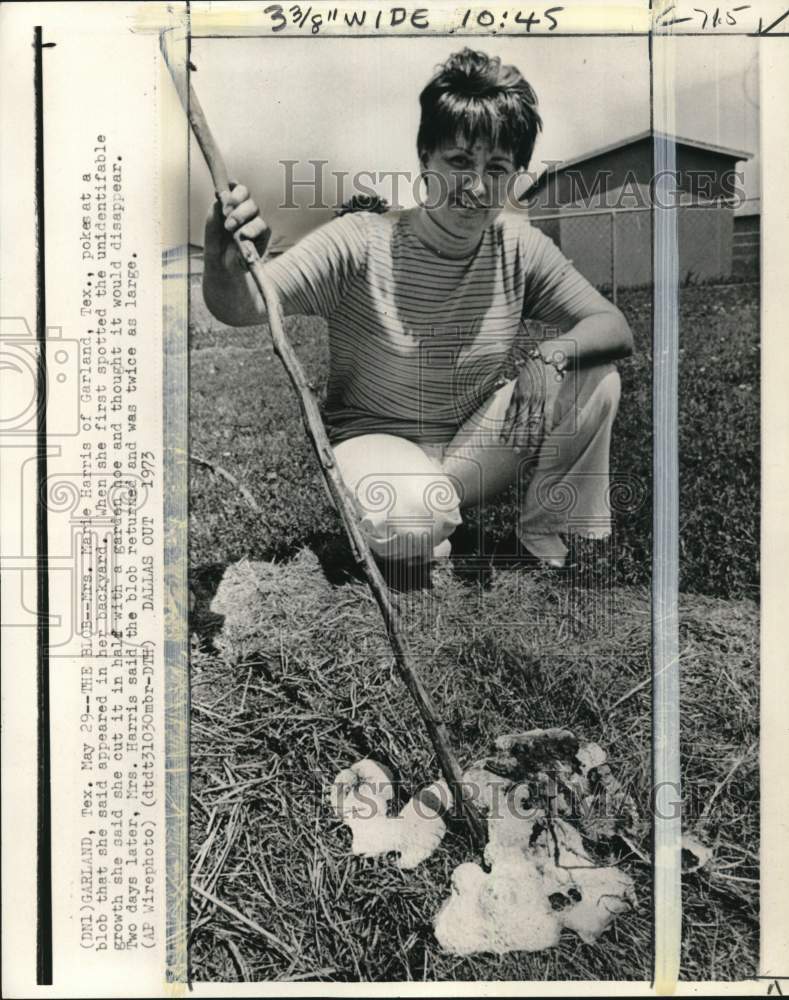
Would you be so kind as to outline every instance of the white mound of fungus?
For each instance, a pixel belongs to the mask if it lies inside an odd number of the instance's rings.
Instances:
[[[571,930],[587,943],[595,942],[618,915],[628,912],[635,903],[633,880],[618,868],[597,865],[586,853],[580,833],[566,820],[546,813],[524,780],[514,780],[489,771],[481,761],[463,774],[464,783],[475,790],[475,802],[487,818],[489,839],[484,854],[484,866],[465,862],[453,871],[450,895],[436,914],[434,929],[436,938],[443,950],[461,955],[485,952],[538,951],[557,945],[563,929]],[[352,831],[352,853],[364,856],[396,853],[398,867],[409,870],[429,858],[447,831],[440,812],[451,807],[451,792],[443,780],[416,794],[396,816],[388,815],[394,795],[391,774],[374,760],[365,759],[338,773],[330,797],[335,812]],[[579,749],[577,759],[582,776],[592,767],[603,767],[606,753],[592,743]]]
[[[461,955],[483,952],[501,954],[512,951],[539,951],[558,944],[561,926],[546,896],[541,876],[533,864],[514,855],[507,860],[501,859],[487,874],[478,864],[463,863],[453,871],[451,895],[438,912],[434,928],[436,938],[443,949]]]
[[[391,774],[381,765],[371,759],[365,759],[338,773],[329,795],[334,811],[352,831],[352,854],[364,856],[374,856],[391,853],[397,853],[396,865],[403,869],[412,869],[428,858],[442,841],[446,830],[440,811],[450,805],[452,799],[445,781],[438,781],[415,795],[403,808],[397,816],[389,816],[390,803],[394,795]]]
[[[498,809],[488,816],[489,841],[484,853],[488,871],[476,864],[462,864],[453,872],[451,893],[437,914],[434,927],[436,939],[444,950],[461,955],[483,952],[537,951],[557,945],[563,927],[576,932],[587,944],[595,941],[610,925],[616,916],[631,909],[635,899],[631,877],[615,868],[597,866],[585,853],[580,835],[569,823],[554,817],[549,823],[544,810],[528,807],[529,793],[525,783],[509,788]],[[493,788],[500,789],[501,779],[476,767],[463,777],[480,783],[483,802]]]

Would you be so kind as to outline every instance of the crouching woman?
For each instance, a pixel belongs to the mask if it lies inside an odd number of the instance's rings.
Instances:
[[[573,531],[600,538],[610,533],[609,446],[621,385],[613,362],[632,353],[632,334],[621,312],[594,289],[553,244],[518,211],[504,209],[515,176],[528,168],[541,123],[534,91],[516,68],[467,48],[449,57],[420,93],[421,119],[416,141],[422,193],[418,206],[397,213],[348,213],[316,229],[266,267],[280,295],[284,313],[316,314],[328,321],[330,368],[324,415],[339,468],[357,504],[362,526],[374,553],[382,559],[409,562],[447,556],[464,507],[481,504],[514,482],[518,486],[517,536],[527,551],[549,565],[562,566],[567,552],[565,537]],[[265,248],[270,234],[246,188],[238,184],[215,202],[206,224],[204,294],[209,309],[225,324],[246,325],[265,321],[265,309],[251,278],[244,272],[232,241],[236,232]],[[522,346],[518,374],[507,378],[506,367],[529,319],[542,324],[543,340]]]

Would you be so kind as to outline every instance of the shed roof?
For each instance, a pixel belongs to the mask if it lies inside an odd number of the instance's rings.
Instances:
[[[747,151],[739,150],[714,144],[686,138],[677,135],[669,136],[665,133],[657,132],[650,129],[646,129],[638,133],[597,148],[584,154],[566,159],[560,163],[548,167],[535,181],[524,195],[531,195],[543,185],[550,176],[610,152],[650,139],[662,136],[672,139],[676,144],[706,151],[737,161],[751,159],[753,154]]]

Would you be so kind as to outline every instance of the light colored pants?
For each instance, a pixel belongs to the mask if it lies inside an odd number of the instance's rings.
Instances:
[[[555,425],[542,441],[535,457],[527,458],[499,440],[516,380],[505,383],[462,425],[453,439],[445,444],[421,444],[390,434],[366,434],[341,442],[334,449],[340,471],[358,507],[362,528],[374,553],[381,558],[414,561],[449,555],[449,537],[462,520],[460,509],[482,503],[515,482],[517,489],[519,514],[516,532],[526,548],[540,556],[552,555],[561,561],[567,551],[559,535],[574,532],[593,538],[610,535],[609,454],[611,430],[619,402],[620,380],[614,365],[606,364],[567,373],[559,393]]]

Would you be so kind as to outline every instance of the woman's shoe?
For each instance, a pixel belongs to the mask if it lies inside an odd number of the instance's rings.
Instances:
[[[450,539],[446,539],[434,547],[432,554],[432,562],[436,562],[447,559],[450,557],[452,549]]]
[[[555,569],[561,569],[565,566],[568,550],[561,537],[557,534],[538,534],[526,534],[518,536],[524,548],[543,565]]]

